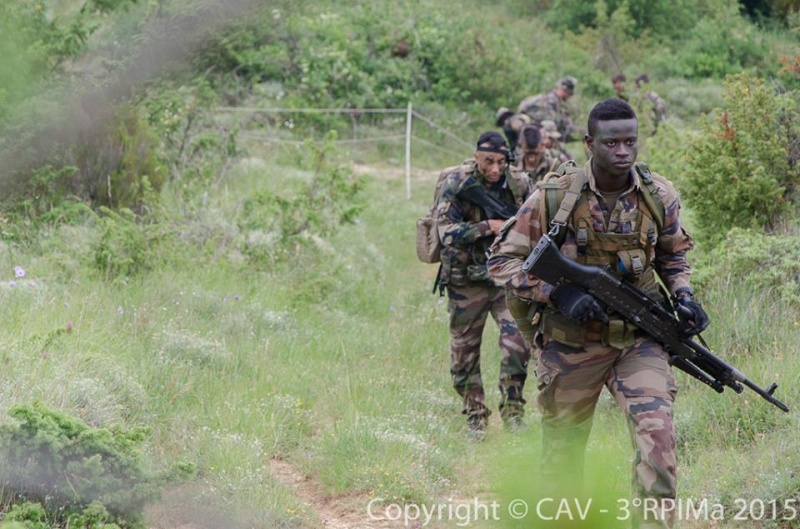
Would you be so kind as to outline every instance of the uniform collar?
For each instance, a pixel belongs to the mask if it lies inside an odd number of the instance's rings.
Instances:
[[[631,168],[628,175],[628,186],[621,191],[620,195],[624,195],[633,190],[638,191],[642,185],[637,175],[635,170]],[[600,194],[600,192],[596,185],[596,180],[592,170],[592,157],[590,157],[585,164],[583,170],[587,173],[588,187],[596,194]]]

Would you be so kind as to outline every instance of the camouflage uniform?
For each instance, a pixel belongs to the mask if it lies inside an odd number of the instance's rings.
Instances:
[[[486,271],[486,251],[494,238],[484,213],[480,207],[455,195],[466,184],[484,185],[473,160],[467,160],[462,165],[446,169],[451,174],[447,176],[437,210],[439,233],[443,245],[441,254],[442,262],[439,279],[440,284],[446,288],[449,300],[450,328],[451,373],[454,387],[463,400],[463,413],[469,416],[488,417],[480,366],[480,354],[482,335],[487,318],[490,313],[500,328],[499,346],[502,352],[499,387],[501,392],[500,414],[505,418],[512,415],[521,416],[524,412],[523,392],[530,353],[529,346],[519,333],[507,308],[503,289],[493,284]],[[519,206],[530,194],[531,186],[527,176],[514,170],[506,169],[504,177],[496,184],[486,187],[487,193],[503,202]]]
[[[564,101],[559,97],[554,89],[547,93],[526,97],[520,103],[517,112],[528,115],[536,124],[546,120],[550,120],[556,123],[559,133],[566,138],[572,123],[571,118],[567,115]]]
[[[502,128],[509,145],[511,152],[518,152],[520,133],[525,126],[531,123],[532,119],[528,115],[520,113],[514,114],[504,107],[498,110],[496,125]]]
[[[651,136],[655,134],[659,125],[665,121],[666,117],[666,101],[655,92],[651,90],[647,90],[644,86],[649,80],[646,75],[640,75],[636,80],[636,88],[631,97],[630,103],[636,109],[640,122],[640,128],[643,136]]]
[[[550,120],[555,123],[560,134],[567,141],[572,133],[581,133],[581,128],[574,126],[566,101],[574,92],[577,79],[571,76],[567,76],[558,81],[554,89],[547,93],[524,98],[520,103],[517,113],[523,113],[529,115],[535,124],[540,124],[544,121]]]
[[[536,369],[539,392],[535,401],[543,416],[543,470],[550,478],[567,475],[579,481],[583,467],[583,458],[596,404],[604,385],[626,414],[634,442],[633,482],[635,496],[660,499],[676,497],[676,451],[672,409],[677,390],[664,348],[646,335],[609,314],[609,325],[593,320],[582,326],[563,317],[548,301],[552,286],[522,272],[522,263],[545,232],[542,190],[537,189],[520,209],[512,226],[506,225],[492,247],[488,266],[495,283],[504,285],[519,304],[530,303],[527,318],[538,314],[535,329],[528,320],[529,336],[535,330],[535,340],[541,347]],[[582,169],[588,180],[572,213],[561,249],[563,255],[584,264],[615,263],[620,253],[609,249],[609,242],[623,237],[643,249],[646,266],[632,282],[658,300],[660,295],[655,279],[655,271],[671,292],[689,286],[690,269],[685,256],[694,244],[679,222],[680,198],[668,180],[654,175],[658,198],[664,206],[664,225],[657,233],[639,188],[644,184],[632,170],[630,185],[618,198],[613,211],[609,211],[596,187],[590,159]],[[641,521],[642,512],[636,513],[635,527],[672,527],[672,513],[668,511],[662,520]],[[562,188],[570,186],[571,177],[565,175],[560,183]]]
[[[561,135],[557,128],[556,123],[551,120],[546,120],[541,123],[542,136],[549,138],[550,145],[548,149],[553,160],[556,160],[558,165],[575,158],[560,142]]]
[[[549,150],[545,150],[542,154],[541,160],[536,167],[531,168],[523,167],[523,160],[521,154],[518,154],[517,159],[519,163],[519,167],[525,172],[527,173],[533,184],[541,180],[549,172],[553,171],[560,165],[557,161],[553,159]]]

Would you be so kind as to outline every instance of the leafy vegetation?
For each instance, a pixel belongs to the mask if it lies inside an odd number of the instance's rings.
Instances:
[[[13,406],[8,412],[20,424],[0,427],[0,484],[0,504],[13,506],[2,527],[11,521],[22,522],[28,527],[88,527],[93,529],[129,527],[143,527],[142,512],[145,503],[156,498],[159,490],[158,480],[146,474],[137,449],[147,433],[143,428],[126,431],[118,429],[91,429],[81,422],[62,413],[50,410],[38,403]]]

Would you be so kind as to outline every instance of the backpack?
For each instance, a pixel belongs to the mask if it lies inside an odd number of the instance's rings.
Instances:
[[[542,228],[550,227],[550,222],[554,220],[561,226],[553,239],[560,246],[566,234],[563,228],[576,204],[585,181],[578,178],[573,178],[573,184],[566,190],[562,184],[562,177],[576,173],[579,169],[573,160],[564,163],[555,171],[544,176],[537,186],[542,192],[545,207],[541,208],[543,216],[542,221]],[[654,182],[654,178],[663,178],[652,174],[646,164],[642,162],[637,162],[634,167],[642,182],[641,197],[652,214],[659,235],[663,228],[665,213],[665,207],[657,193],[657,188]]]
[[[457,170],[464,174],[463,170],[464,164],[443,169],[438,176],[431,205],[427,213],[418,219],[416,225],[416,251],[419,260],[424,263],[437,263],[441,262],[441,243],[438,232],[437,213],[437,208],[444,184],[448,176]]]

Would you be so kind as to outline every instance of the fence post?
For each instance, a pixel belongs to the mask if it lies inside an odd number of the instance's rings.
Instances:
[[[406,189],[407,193],[407,199],[411,200],[411,141],[412,119],[413,114],[412,109],[412,102],[409,100],[407,107],[406,127],[405,150]]]

